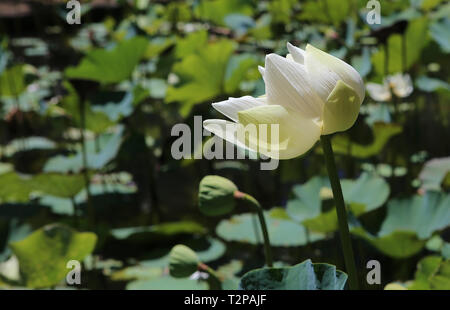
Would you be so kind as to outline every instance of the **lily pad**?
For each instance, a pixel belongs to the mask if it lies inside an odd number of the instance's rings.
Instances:
[[[304,245],[309,242],[313,242],[324,238],[324,234],[308,233],[306,229],[302,225],[290,220],[271,216],[269,212],[265,212],[265,217],[268,228],[270,242],[272,246],[295,246]],[[221,221],[216,228],[216,233],[222,238],[227,241],[234,241],[254,244],[258,244],[262,243],[262,236],[259,227],[259,223],[256,215],[251,213],[243,213],[245,214],[236,215],[228,219]],[[255,227],[257,231],[255,233]]]
[[[10,243],[10,247],[19,260],[20,272],[24,279],[26,286],[34,288],[41,288],[55,285],[64,279],[68,271],[66,265],[69,260],[82,260],[93,251],[98,237],[93,233],[87,232],[79,233],[66,226],[58,224],[53,225],[48,225],[34,232],[23,240]]]
[[[417,270],[415,274],[415,278],[413,282],[408,287],[408,289],[413,290],[450,290],[450,260],[437,256],[427,256],[418,263]]]
[[[87,142],[87,165],[89,169],[101,169],[117,155],[122,142],[122,136],[124,129],[123,125],[118,125],[116,129],[113,133],[103,134],[99,137],[99,145],[100,151],[96,153],[96,145],[95,141],[89,140]],[[79,146],[76,153],[71,156],[60,155],[53,157],[47,161],[44,167],[44,172],[56,172],[65,173],[70,171],[73,172],[80,172],[83,168],[83,160],[81,146]]]
[[[134,38],[120,42],[116,47],[110,50],[100,49],[95,49],[89,52],[81,61],[77,67],[68,67],[65,72],[66,77],[73,79],[80,79],[96,81],[102,83],[117,83],[129,78],[134,69],[146,52],[148,41],[142,37],[136,37]]]
[[[157,235],[168,236],[179,234],[202,234],[205,232],[205,228],[197,223],[188,221],[180,221],[176,222],[171,222],[150,226],[135,227],[121,228],[111,230],[111,235],[116,239],[121,240],[130,239],[128,238],[147,239],[143,236],[153,235]]]
[[[242,277],[239,285],[241,289],[246,290],[343,290],[348,277],[344,272],[337,270],[334,265],[319,263],[312,263],[309,259],[299,264],[291,267],[277,268],[265,268],[253,270],[247,273]]]
[[[421,240],[430,238],[433,232],[446,228],[450,225],[450,195],[442,193],[429,191],[423,196],[416,196],[406,199],[393,199],[388,204],[388,209],[386,218],[383,223],[380,230],[379,235],[384,236],[396,231],[408,231],[416,233]]]
[[[323,177],[314,177],[303,185],[297,185],[293,190],[296,198],[288,202],[287,209],[288,214],[294,219],[301,222],[306,227],[312,231],[325,233],[335,231],[338,225],[336,212],[334,208],[325,212],[321,211],[322,207],[322,198],[332,198],[332,192],[327,179]],[[345,202],[354,216],[358,216],[376,209],[382,206],[388,198],[390,191],[389,186],[385,180],[375,174],[363,172],[357,180],[341,179],[341,184]],[[321,197],[324,193],[328,193],[329,197]]]
[[[195,54],[188,54],[179,62],[174,65],[173,70],[176,75],[180,77],[181,83],[175,86],[169,86],[167,90],[166,103],[177,102],[182,103],[181,114],[187,115],[194,104],[203,102],[212,99],[222,93],[225,74],[229,60],[236,47],[235,42],[224,39],[223,40],[205,45],[202,50]]]
[[[332,139],[332,143],[333,149],[336,154],[348,154],[353,157],[360,158],[368,158],[377,155],[381,152],[388,141],[392,137],[401,133],[402,131],[402,127],[396,124],[376,123],[373,126],[374,139],[371,144],[365,145],[360,144],[350,141],[349,137],[345,135],[337,135]]]
[[[393,199],[388,204],[388,213],[377,235],[375,236],[367,232],[361,227],[352,227],[351,232],[356,235],[361,237],[366,240],[383,253],[389,256],[397,258],[402,258],[409,257],[421,251],[424,247],[427,241],[435,231],[441,230],[450,225],[450,211],[448,207],[450,204],[450,195],[436,192],[428,192],[425,196],[416,196],[406,199]]]
[[[420,173],[419,178],[422,183],[421,187],[425,190],[429,190],[440,191],[441,189],[441,185],[447,174],[450,173],[450,157],[446,157],[444,158],[439,158],[433,159],[427,162],[422,169]]]
[[[369,233],[362,228],[358,227],[351,230],[352,234],[353,234],[362,238],[369,242],[369,243],[385,255],[396,258],[405,258],[409,257],[418,253],[422,250],[425,245],[425,240],[421,240],[417,237],[415,233],[406,231],[396,231],[391,233],[387,235],[379,236],[375,236]]]

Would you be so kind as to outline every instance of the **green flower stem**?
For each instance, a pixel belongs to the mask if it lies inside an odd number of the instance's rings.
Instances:
[[[349,279],[349,284],[351,290],[358,290],[358,283],[356,269],[348,224],[345,204],[340,183],[338,176],[332,148],[329,135],[321,135],[321,142],[325,157],[326,165],[335,203],[339,227],[340,234],[344,255],[345,264]]]
[[[198,270],[205,272],[209,275],[208,281],[207,281],[210,286],[210,289],[215,290],[221,290],[222,288],[221,282],[222,284],[222,282],[219,276],[216,271],[207,265],[203,263],[199,263],[198,268]]]
[[[256,199],[250,195],[239,191],[236,191],[234,195],[235,198],[244,200],[250,203],[256,209],[260,224],[263,235],[264,243],[265,255],[266,263],[268,267],[272,267],[273,265],[272,251],[271,249],[269,236],[266,223],[264,216],[262,207]]]

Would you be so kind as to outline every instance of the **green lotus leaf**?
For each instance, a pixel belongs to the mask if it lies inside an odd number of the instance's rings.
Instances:
[[[253,270],[245,274],[241,279],[239,287],[244,290],[343,290],[348,277],[344,272],[337,270],[334,265],[319,263],[312,263],[309,259],[299,264],[291,267],[275,268],[264,268]]]
[[[437,256],[427,256],[419,261],[415,275],[415,279],[408,287],[408,289],[413,290],[450,290],[450,260]]]
[[[117,154],[122,143],[122,136],[124,129],[123,125],[118,125],[115,129],[113,133],[106,133],[99,136],[97,142],[93,140],[88,140],[86,144],[87,154],[87,165],[89,169],[98,169],[102,168],[112,160]],[[83,168],[83,156],[81,146],[77,146],[76,153],[70,156],[60,155],[50,158],[46,163],[44,167],[44,172],[57,172],[61,173],[72,172],[80,172]],[[97,152],[97,146],[99,149]]]
[[[14,97],[18,96],[25,91],[26,87],[24,69],[23,65],[16,65],[0,73],[0,96],[10,97]]]
[[[334,208],[324,212],[322,210],[322,199],[332,198],[332,192],[327,178],[323,177],[314,177],[306,183],[302,185],[298,185],[293,188],[295,198],[288,201],[287,208],[287,213],[295,220],[301,222],[304,226],[313,231],[326,233],[331,232],[337,229],[338,225],[336,212]],[[375,174],[363,172],[357,180],[340,180],[345,201],[353,215],[358,216],[376,209],[382,206],[388,198],[390,191],[389,186],[385,180]],[[328,192],[329,197],[320,197],[327,194]]]
[[[81,79],[95,81],[105,84],[110,83],[117,83],[130,78],[131,75],[134,69],[146,52],[148,41],[142,37],[134,37],[134,38],[120,42],[117,46],[110,50],[102,49],[95,49],[90,51],[81,61],[77,67],[70,67],[65,70],[65,76],[71,79]]]
[[[445,228],[450,225],[450,195],[444,193],[428,191],[424,196],[415,196],[405,199],[394,199],[389,201],[387,215],[378,234],[384,236],[396,231],[409,231],[415,233],[421,240],[430,238],[434,232]]]
[[[345,135],[337,135],[332,139],[332,143],[333,151],[337,154],[341,154],[350,155],[357,158],[368,158],[379,154],[382,150],[390,138],[401,133],[403,128],[399,125],[395,124],[375,123],[373,126],[374,139],[371,144],[365,145],[360,144],[350,141],[349,137]]]
[[[425,245],[425,241],[418,238],[414,232],[404,231],[396,231],[386,235],[380,236],[374,236],[363,229],[364,228],[359,227],[351,229],[351,233],[364,239],[381,252],[386,255],[395,258],[406,258],[414,255],[418,253],[422,250]]]
[[[194,11],[195,15],[200,18],[205,20],[209,20],[219,25],[225,26],[225,17],[230,14],[240,14],[250,16],[253,14],[253,2],[249,0],[202,0],[199,4]]]
[[[76,260],[81,261],[89,254],[93,251],[98,237],[94,233],[86,232],[77,232],[68,227],[58,224],[48,225],[34,232],[21,241],[13,242],[9,244],[13,252],[19,260],[20,272],[27,287],[40,288],[49,287],[55,285],[64,279],[69,270],[65,265],[71,260]]]
[[[141,240],[143,241],[147,240],[151,236],[159,236],[168,237],[173,235],[182,234],[204,234],[205,228],[197,223],[189,221],[180,221],[176,222],[169,222],[151,226],[131,227],[114,229],[110,231],[113,237],[118,240],[124,240],[132,238],[136,239],[137,241]]]
[[[440,191],[441,189],[441,185],[445,178],[448,173],[450,173],[450,157],[443,158],[439,158],[433,159],[425,163],[424,167],[423,167],[419,177],[422,183],[421,187],[425,190],[429,190]]]
[[[270,211],[265,213],[265,217],[268,228],[269,237],[272,246],[295,246],[304,245],[308,243],[323,239],[325,237],[324,234],[308,232],[302,225],[295,222],[294,221],[271,216]],[[243,213],[245,214],[236,215],[228,219],[221,221],[216,228],[216,233],[222,238],[227,241],[234,241],[255,244],[262,244],[262,235],[259,228],[259,223],[256,215],[251,213]]]
[[[174,73],[180,77],[180,83],[175,86],[169,86],[165,100],[169,103],[174,102],[180,102],[182,105],[180,112],[184,116],[188,114],[194,104],[210,100],[222,93],[223,89],[224,77],[227,69],[228,61],[236,48],[236,44],[232,41],[224,39],[217,42],[205,45],[198,53],[185,55],[181,61],[176,63],[173,68]]]
[[[421,55],[422,51],[429,42],[428,35],[428,18],[424,16],[422,17],[416,18],[410,21],[404,35],[405,36],[406,48],[409,51],[406,60],[406,68],[402,68],[402,35],[398,34],[390,35],[387,41],[388,49],[388,72],[391,74],[401,72],[408,69],[418,61]],[[384,65],[385,53],[385,49],[379,49],[376,53],[372,55],[372,62],[377,73],[381,75],[385,73]]]

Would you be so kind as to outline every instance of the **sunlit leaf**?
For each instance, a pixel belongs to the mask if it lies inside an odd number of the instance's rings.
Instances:
[[[387,235],[395,231],[408,231],[416,233],[420,239],[425,239],[431,237],[432,233],[450,226],[450,208],[447,207],[450,205],[450,195],[444,193],[428,191],[424,196],[415,196],[405,199],[394,199],[389,202],[387,215],[380,229],[379,236]]]
[[[23,240],[11,243],[10,246],[17,257],[19,261],[20,271],[25,283],[28,287],[39,288],[47,287],[55,285],[65,278],[68,271],[66,265],[69,260],[81,260],[93,251],[98,237],[94,233],[86,232],[80,233],[62,225],[56,224],[46,226],[34,232]]]
[[[102,83],[116,83],[129,78],[135,67],[146,52],[148,41],[142,37],[136,37],[134,38],[120,42],[117,46],[110,50],[102,49],[95,49],[89,52],[81,61],[77,67],[70,67],[65,70],[65,76],[71,79],[80,79],[96,81]]]
[[[310,233],[301,225],[293,221],[270,216],[270,214],[265,214],[266,221],[268,228],[269,238],[272,246],[295,246],[304,245],[309,242],[313,242],[324,238],[323,234]],[[262,234],[259,227],[259,223],[256,214],[246,213],[244,214],[236,215],[226,220],[221,221],[216,228],[216,233],[222,238],[227,241],[234,241],[255,244],[259,244],[263,243]]]
[[[339,135],[335,136],[332,140],[333,151],[338,154],[349,154],[354,157],[359,158],[368,158],[376,155],[380,153],[390,138],[402,132],[402,127],[395,124],[375,123],[373,127],[374,140],[370,144],[366,145],[355,143],[350,140],[348,136],[344,135]]]
[[[175,64],[173,69],[175,73],[180,77],[181,81],[180,85],[175,86],[170,86],[167,91],[166,102],[181,102],[182,106],[180,111],[182,115],[187,115],[194,104],[210,100],[217,96],[223,91],[225,75],[229,60],[236,47],[234,42],[225,39],[215,43],[211,43],[206,46],[198,53],[194,54],[190,54],[185,57],[179,62]]]
[[[0,74],[0,96],[12,97],[19,96],[26,88],[26,86],[24,74],[24,70],[22,65],[17,65],[6,70]]]
[[[427,36],[428,24],[428,20],[426,17],[423,17],[412,20],[409,24],[404,35],[406,44],[406,55],[402,51],[402,36],[399,34],[394,34],[389,37],[387,41],[389,58],[388,59],[388,73],[397,73],[403,71],[402,64],[402,55],[406,56],[405,64],[407,65],[405,69],[409,69],[420,57],[422,51],[429,41]],[[384,63],[385,53],[384,49],[380,49],[378,52],[372,55],[372,62],[377,73],[384,75]]]

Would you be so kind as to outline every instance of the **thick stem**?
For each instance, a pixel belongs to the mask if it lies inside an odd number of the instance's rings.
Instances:
[[[207,282],[212,290],[221,290],[222,288],[222,282],[219,276],[216,271],[207,265],[203,263],[199,263],[198,268],[198,270],[208,273],[209,277]]]
[[[247,194],[242,192],[236,191],[235,194],[235,198],[244,200],[250,203],[256,210],[261,227],[262,232],[263,234],[265,254],[266,263],[268,267],[272,267],[273,265],[272,251],[271,249],[269,236],[266,223],[261,205],[259,203],[255,198]]]
[[[322,135],[321,138],[321,142],[325,157],[326,165],[335,203],[342,246],[344,254],[345,265],[349,278],[349,284],[351,290],[358,290],[358,283],[356,269],[348,224],[345,204],[340,183],[338,176],[332,148],[330,140],[330,136]]]

